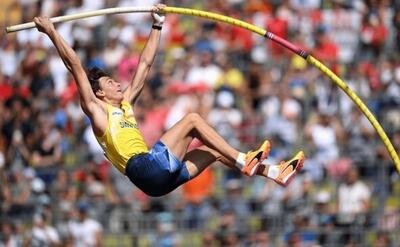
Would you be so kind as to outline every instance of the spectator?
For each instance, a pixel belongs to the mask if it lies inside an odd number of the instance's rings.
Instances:
[[[315,56],[321,59],[324,63],[328,63],[328,65],[333,65],[337,62],[339,54],[338,48],[336,44],[331,40],[326,26],[322,25],[321,25],[317,27],[315,36],[315,46],[314,48],[315,52]]]
[[[32,166],[35,167],[36,171],[41,179],[47,184],[51,184],[56,176],[57,167],[60,165],[62,159],[61,140],[62,136],[59,130],[55,128],[54,123],[50,117],[44,114],[39,117],[40,133],[38,140],[33,149],[31,157]]]
[[[31,115],[30,110],[28,106],[28,101],[18,96],[14,96],[5,103],[10,107],[10,112],[6,111],[4,115],[4,124],[2,129],[4,136],[4,141],[9,147],[6,153],[6,162],[12,165],[21,166],[26,166],[29,162],[31,149],[32,147],[30,142],[33,140],[31,135],[33,124],[31,121]],[[19,112],[19,114],[15,113]]]
[[[393,206],[389,206],[391,205],[385,207],[384,211],[380,217],[378,224],[379,229],[385,232],[389,232],[392,231],[400,226],[400,213],[398,209]]]
[[[288,33],[288,21],[280,16],[279,14],[278,16],[278,9],[276,6],[272,11],[272,15],[271,17],[267,19],[266,25],[266,29],[275,34],[285,39],[287,39]],[[287,52],[283,47],[279,45],[274,42],[268,42],[269,47],[271,53],[274,58],[274,59],[278,59],[282,57],[282,53],[286,53]]]
[[[362,115],[359,109],[353,108],[350,116],[344,120],[344,127],[347,133],[348,139],[349,151],[349,155],[352,159],[355,165],[359,167],[361,172],[364,176],[371,176],[374,174],[372,165],[374,160],[376,151],[373,142],[374,134],[374,130],[372,126],[365,116]]]
[[[109,36],[110,36],[105,49],[102,55],[105,65],[112,70],[114,70],[117,68],[118,64],[121,60],[125,52],[125,48],[117,39],[118,35],[116,30],[113,31],[115,32],[110,32]]]
[[[184,202],[183,215],[187,221],[187,226],[190,228],[197,228],[201,226],[205,223],[203,219],[210,217],[215,214],[215,213],[212,207],[210,198],[212,194],[215,185],[214,179],[214,175],[210,167],[205,169],[201,174],[192,180],[187,183],[183,185],[183,198]]]
[[[215,88],[218,89],[223,88],[227,88],[232,90],[238,93],[242,92],[244,88],[244,76],[242,72],[237,68],[236,68],[231,64],[233,63],[227,59],[229,58],[225,58],[222,62],[221,68],[222,72],[215,85]]]
[[[65,246],[72,246],[72,237],[69,226],[71,218],[74,217],[73,212],[73,208],[70,204],[66,204],[62,207],[61,207],[59,211],[56,211],[59,213],[59,217],[55,226],[60,238],[60,242]]]
[[[55,228],[50,225],[47,221],[45,214],[39,213],[40,214],[35,214],[33,220],[33,227],[31,231],[31,234],[27,240],[27,244],[28,243],[32,246],[38,247],[40,246],[47,247],[58,246],[61,244],[59,236]]]
[[[50,73],[48,65],[48,61],[42,61],[38,63],[38,64],[32,79],[30,86],[30,90],[35,97],[39,96],[40,95],[48,95],[52,93],[54,91],[55,87],[54,79],[52,77]]]
[[[89,217],[88,213],[89,205],[82,202],[77,205],[78,221],[71,221],[69,227],[70,227],[69,231],[71,232],[73,246],[78,247],[83,246],[90,247],[94,247],[101,246],[101,242],[103,229],[99,222]]]
[[[388,109],[388,114],[395,114],[392,109],[400,106],[400,65],[397,65],[392,62],[388,61],[389,62],[382,62],[381,78],[381,82],[383,87],[383,91],[382,106]],[[396,128],[399,128],[399,124],[397,124]]]
[[[269,236],[269,233],[264,231],[258,231],[253,234],[249,234],[248,240],[247,241],[246,246],[253,247],[269,247],[271,242],[271,240]]]
[[[220,210],[232,212],[234,215],[243,216],[247,216],[250,212],[250,210],[248,202],[244,200],[242,200],[243,192],[243,183],[240,179],[234,178],[226,181],[226,185],[227,193],[225,200],[223,200],[220,206]]]
[[[30,212],[33,210],[34,206],[31,195],[32,195],[31,186],[30,182],[23,172],[21,168],[14,166],[14,172],[10,174],[10,180],[8,184],[9,185],[8,190],[6,193],[5,207],[8,216],[15,218],[17,218],[29,216]]]
[[[207,247],[211,247],[216,245],[216,238],[214,234],[215,233],[209,232],[204,232],[202,235],[202,246]]]
[[[380,55],[383,48],[385,44],[386,38],[387,40],[388,31],[385,26],[382,19],[380,15],[373,13],[371,13],[364,16],[362,25],[361,30],[361,48],[367,57],[371,59]]]
[[[305,245],[301,238],[300,233],[295,231],[289,234],[288,233],[286,244],[282,246],[287,247],[301,247]]]
[[[300,246],[311,246],[315,245],[317,241],[317,237],[309,223],[309,218],[307,215],[301,214],[297,214],[293,219],[293,225],[294,231],[288,234],[287,238],[289,238],[287,240],[290,246],[292,240],[295,239],[299,238],[300,239],[293,241],[297,243],[297,241],[301,242],[303,244]],[[293,238],[293,234],[298,236]]]
[[[21,243],[18,243],[18,242],[13,233],[14,233],[12,225],[9,223],[4,222],[1,226],[1,230],[0,235],[1,236],[0,241],[0,247],[16,247],[21,246]]]
[[[162,213],[158,215],[157,231],[158,229],[156,240],[153,244],[153,246],[160,247],[176,247],[181,246],[180,244],[181,240],[179,234],[178,234],[174,232],[175,226],[172,220],[172,216],[168,213]]]
[[[368,186],[364,182],[359,179],[359,174],[357,168],[351,168],[348,172],[345,178],[345,181],[340,184],[338,190],[337,194],[338,198],[337,203],[337,224],[348,226],[353,224],[357,224],[364,225],[366,222],[366,215],[370,206],[370,202],[371,192]]]
[[[212,62],[213,57],[212,52],[204,51],[195,57],[194,66],[190,68],[185,79],[186,83],[191,84],[197,84],[204,83],[213,89],[215,87],[218,79],[221,75],[222,72],[220,67]],[[208,77],[204,77],[205,74]]]
[[[12,77],[16,72],[17,70],[17,66],[15,66],[19,63],[16,48],[15,46],[17,45],[16,40],[12,38],[10,38],[4,42],[3,41],[3,46],[0,52],[0,56],[1,74],[8,77]]]
[[[387,233],[389,232],[378,232],[375,240],[373,244],[374,247],[391,247],[395,245],[393,244],[389,234]]]
[[[330,53],[336,55],[335,59],[348,65],[354,59],[358,44],[359,44],[359,39],[360,30],[361,26],[362,16],[361,12],[354,10],[352,4],[348,5],[346,1],[340,0],[333,0],[332,3],[332,8],[325,8],[322,12],[322,17],[321,21],[325,24],[329,31],[327,34],[334,43],[330,45],[334,45],[337,46],[337,53]],[[361,3],[361,8],[363,8],[363,3]],[[327,58],[329,61],[329,57],[324,57]]]
[[[307,138],[311,141],[315,150],[314,154],[311,161],[314,162],[315,167],[309,171],[314,178],[318,180],[321,179],[322,173],[325,168],[333,161],[339,157],[339,150],[338,141],[344,137],[343,128],[341,122],[330,112],[324,111],[320,111],[317,117],[317,122],[313,123],[311,119],[306,125],[305,133]]]
[[[281,222],[281,214],[285,211],[283,199],[285,195],[285,189],[278,186],[270,182],[265,182],[263,178],[262,181],[258,181],[254,183],[255,187],[251,190],[254,191],[254,200],[257,205],[256,207],[260,209],[268,220],[272,221]],[[256,183],[261,185],[261,189],[256,189]]]
[[[324,190],[318,192],[315,196],[314,200],[315,202],[315,210],[316,214],[313,214],[311,220],[311,224],[321,230],[318,237],[318,243],[322,245],[322,246],[335,244],[339,241],[336,234],[332,232],[335,226],[335,220],[333,207],[332,200],[330,192]]]
[[[312,212],[312,196],[311,191],[314,186],[310,176],[307,174],[301,175],[298,179],[288,186],[288,187],[283,193],[283,206],[286,211],[307,215]]]
[[[393,25],[396,33],[395,34],[395,49],[398,51],[396,52],[400,52],[400,47],[399,43],[400,39],[400,12],[396,10],[393,19]]]
[[[240,110],[236,108],[237,103],[235,99],[235,95],[232,91],[228,90],[221,90],[215,94],[215,107],[212,108],[208,115],[207,119],[211,126],[213,126],[218,133],[234,147],[240,147],[240,142],[238,134],[239,127],[241,126],[243,116]]]
[[[265,114],[264,118],[264,122],[265,126],[263,132],[263,136],[275,136],[282,144],[283,150],[287,152],[286,155],[292,152],[293,147],[297,140],[298,126],[298,120],[301,114],[302,109],[300,103],[294,98],[290,94],[284,87],[280,87],[278,90],[277,96],[273,96],[264,102],[263,109]],[[284,157],[275,157],[279,159]]]
[[[220,246],[240,246],[240,240],[239,235],[241,230],[239,230],[245,227],[242,225],[237,225],[238,221],[237,216],[234,212],[228,209],[229,210],[224,210],[219,220],[219,226],[216,236]]]

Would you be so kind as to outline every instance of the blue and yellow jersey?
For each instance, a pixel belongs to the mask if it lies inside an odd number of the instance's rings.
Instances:
[[[114,166],[125,175],[125,168],[128,160],[133,156],[140,153],[148,153],[148,148],[144,141],[139,129],[135,118],[134,118],[132,106],[127,102],[122,102],[120,108],[107,104],[108,124],[106,131],[102,137],[95,137],[104,151],[105,155]]]

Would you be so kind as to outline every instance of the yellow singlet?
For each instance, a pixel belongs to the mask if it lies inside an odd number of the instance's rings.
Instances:
[[[103,137],[95,137],[104,151],[105,155],[114,166],[125,175],[125,168],[128,160],[133,156],[140,153],[148,153],[148,148],[141,134],[133,114],[133,110],[131,106],[128,102],[121,102],[121,109],[108,104],[107,103],[108,125]]]

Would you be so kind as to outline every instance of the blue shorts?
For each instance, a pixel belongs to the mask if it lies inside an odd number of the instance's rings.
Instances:
[[[126,168],[126,175],[131,181],[134,184],[145,193],[150,196],[162,196],[172,191],[184,183],[190,180],[190,176],[188,171],[184,162],[182,162],[173,154],[167,148],[161,141],[158,141],[148,153],[139,154],[132,157],[128,160]]]

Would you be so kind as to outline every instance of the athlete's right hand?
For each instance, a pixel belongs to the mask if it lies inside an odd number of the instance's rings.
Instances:
[[[49,34],[50,31],[54,30],[54,26],[53,24],[48,17],[35,17],[33,21],[35,22],[36,26],[39,31],[44,33]]]
[[[152,6],[152,13],[151,13],[153,20],[153,24],[157,26],[162,26],[165,20],[165,15],[162,13],[158,13],[160,12],[166,7],[168,7],[164,4],[157,4]]]

